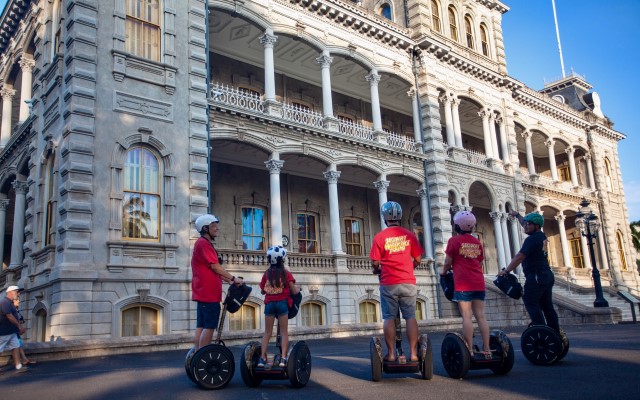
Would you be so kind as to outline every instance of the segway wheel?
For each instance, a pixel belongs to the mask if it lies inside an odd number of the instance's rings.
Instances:
[[[372,381],[377,382],[382,381],[382,375],[383,367],[381,353],[381,347],[380,342],[378,338],[371,338],[370,345],[371,371]]]
[[[295,388],[300,388],[306,386],[310,378],[312,366],[312,363],[310,351],[308,347],[304,341],[300,341],[295,343],[289,353],[289,357],[287,363],[287,373],[292,386]]]
[[[241,378],[246,385],[250,387],[258,387],[263,380],[254,375],[255,368],[258,362],[261,352],[261,344],[258,342],[251,342],[244,347],[242,359],[240,362],[240,366]]]
[[[195,377],[194,376],[191,371],[191,367],[190,369],[192,359],[195,352],[195,347],[192,347],[188,352],[186,355],[185,360],[185,370],[188,377],[195,383],[196,383]]]
[[[431,380],[433,376],[433,364],[432,347],[431,342],[427,334],[422,334],[419,338],[417,351],[420,359],[420,370],[422,379],[427,380]]]
[[[556,362],[559,358],[563,350],[562,339],[554,330],[546,326],[538,325],[534,325],[523,332],[521,339],[521,348],[523,353],[528,360],[535,365],[550,365]]]
[[[501,362],[499,366],[490,368],[492,372],[498,375],[505,375],[509,373],[513,367],[515,360],[515,353],[511,341],[503,331],[495,330],[490,337],[490,347],[493,352],[501,357]]]
[[[471,361],[470,354],[464,341],[458,334],[452,333],[448,333],[443,341],[441,349],[442,362],[448,374],[451,378],[458,379],[463,378],[467,373],[470,367]]]
[[[210,344],[198,350],[194,355],[191,364],[191,370],[198,386],[204,389],[218,389],[222,388],[228,384],[232,378],[235,370],[235,363],[233,355],[231,351],[225,347],[217,344]]]
[[[560,332],[560,336],[562,341],[563,349],[557,361],[559,361],[565,357],[569,350],[570,345],[569,340],[565,332],[561,329]]]

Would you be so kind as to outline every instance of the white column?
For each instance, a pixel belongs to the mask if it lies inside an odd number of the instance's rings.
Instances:
[[[9,88],[5,87],[0,91],[0,95],[2,96],[2,119],[0,127],[0,148],[4,148],[9,140],[12,132],[12,101],[13,97],[16,93],[16,91]]]
[[[500,219],[500,213],[496,212],[492,212],[489,214],[493,221],[494,229],[494,233],[496,241],[496,245],[498,260],[498,271],[499,271],[506,267],[505,256],[501,230]]]
[[[602,227],[601,229],[598,233],[598,240],[600,257],[601,269],[606,270],[610,269],[609,262],[608,264],[607,249],[605,244],[604,231]],[[618,272],[613,270],[614,274]]]
[[[593,166],[591,160],[591,154],[587,153],[589,154],[585,154],[585,161],[587,168],[589,187],[593,190],[597,189],[596,188],[595,184]]]
[[[528,169],[530,175],[536,175],[535,165],[532,146],[531,139],[532,133],[529,131],[525,131],[520,134],[525,140],[526,156]]]
[[[506,131],[506,123],[505,118],[501,117],[496,117],[496,121],[499,125],[499,131],[501,148],[503,156],[503,162],[506,166],[511,164],[511,160],[509,152],[508,143],[508,139]]]
[[[505,265],[508,265],[512,258],[509,240],[509,237],[507,225],[508,214],[502,213],[500,215],[501,231],[504,251],[505,257]]]
[[[373,127],[373,131],[376,132],[382,131],[382,126],[380,104],[379,99],[378,86],[381,76],[377,74],[377,70],[372,70],[370,74],[364,78],[369,82],[370,86],[371,105],[372,109]]]
[[[418,101],[415,88],[413,88],[406,93],[411,98],[412,106],[412,117],[415,143],[422,143],[422,137],[420,129],[420,115]]]
[[[558,223],[559,232],[560,232],[561,247],[564,266],[565,267],[573,268],[572,259],[570,254],[568,240],[567,240],[565,223],[566,217],[564,214],[560,213],[554,217]]]
[[[571,146],[570,146],[565,150],[568,155],[569,161],[569,165],[570,175],[573,188],[578,186],[578,182],[576,170],[574,153],[575,149]]]
[[[556,163],[554,146],[555,144],[555,140],[551,139],[549,139],[545,141],[545,145],[547,146],[548,150],[548,155],[550,166],[551,175],[552,179],[554,182],[558,181],[557,165]]]
[[[337,185],[338,178],[340,177],[340,171],[336,171],[336,166],[332,164],[329,171],[324,172],[324,176],[328,183],[330,215],[330,226],[332,250],[332,254],[344,254],[341,244],[341,237],[338,194]]]
[[[385,180],[385,176],[381,176],[378,181],[373,182],[374,185],[378,192],[379,202],[379,206],[378,210],[381,210],[382,205],[387,202],[387,190],[389,186],[390,182]],[[385,229],[386,225],[383,217],[381,212],[379,212],[380,222],[381,229]]]
[[[483,138],[484,144],[485,154],[487,158],[493,158],[493,146],[490,135],[489,120],[489,112],[485,110],[481,110],[483,111],[478,112],[478,116],[480,116],[482,120],[483,134]]]
[[[26,102],[29,101],[30,102],[32,98],[32,72],[35,66],[35,60],[29,59],[22,57],[19,63],[22,71],[22,78],[20,98],[19,121],[22,122],[28,119],[30,111],[30,105]]]
[[[460,100],[457,98],[453,98],[451,101],[452,112],[455,143],[456,147],[463,148],[462,136],[460,119],[459,112],[459,108]]]
[[[278,37],[268,31],[260,38],[260,42],[264,47],[264,60],[265,82],[265,100],[275,101],[276,97],[275,86],[275,69],[273,49]]]
[[[489,125],[492,148],[492,152],[495,160],[500,159],[500,154],[498,149],[496,129],[495,128],[495,115],[492,111],[489,114]]]
[[[13,186],[15,189],[15,199],[14,216],[12,236],[11,256],[9,268],[16,268],[22,265],[24,253],[23,247],[24,243],[25,214],[26,198],[28,187],[27,183],[22,181],[14,181]]]
[[[271,159],[265,162],[265,164],[270,174],[270,214],[271,236],[271,246],[282,245],[282,214],[280,190],[280,172],[284,164],[284,161],[279,159],[278,153],[274,153]]]
[[[420,188],[416,191],[420,199],[420,204],[422,221],[423,231],[423,236],[424,240],[423,247],[425,250],[425,256],[428,258],[435,259],[434,254],[432,236],[432,231],[431,220],[429,217],[428,197],[428,192],[423,183]]]
[[[513,245],[513,249],[514,255],[518,253],[520,249],[520,237],[518,233],[521,226],[518,220],[514,217],[509,215],[508,218],[511,224],[511,240]],[[516,268],[518,274],[521,273],[521,265]]]
[[[9,199],[0,199],[0,227],[2,227],[0,230],[0,272],[2,269],[2,263],[4,259],[4,249],[5,231],[4,227],[6,226],[6,211],[10,201]]]
[[[329,52],[325,51],[320,57],[316,58],[316,62],[321,65],[322,90],[323,108],[323,115],[326,117],[333,117],[332,89],[331,84],[331,77],[330,68],[333,58],[329,56]]]
[[[584,266],[586,269],[591,270],[592,266],[590,258],[589,248],[588,246],[586,237],[582,235],[580,235],[581,247],[582,251],[582,255]]]
[[[452,100],[445,94],[441,96],[440,95],[439,99],[444,108],[445,121],[446,133],[446,137],[447,143],[449,147],[455,147],[456,145],[455,134],[452,113]]]

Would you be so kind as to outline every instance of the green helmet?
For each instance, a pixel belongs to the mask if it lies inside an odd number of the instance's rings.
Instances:
[[[543,227],[544,223],[544,219],[543,219],[542,215],[536,212],[534,212],[527,214],[523,219],[523,220],[539,226]]]

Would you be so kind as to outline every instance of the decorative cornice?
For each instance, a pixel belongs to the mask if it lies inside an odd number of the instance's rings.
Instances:
[[[0,54],[4,51],[15,33],[20,28],[20,24],[23,20],[29,9],[33,0],[9,0],[0,19]]]

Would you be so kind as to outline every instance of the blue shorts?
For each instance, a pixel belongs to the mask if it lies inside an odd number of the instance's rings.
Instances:
[[[381,306],[383,316],[383,320],[395,319],[399,310],[402,312],[402,317],[405,319],[415,319],[415,309],[417,297],[417,290],[416,285],[410,284],[395,284],[397,285],[380,286]]]
[[[215,302],[211,303],[207,302],[201,302],[197,301],[197,321],[196,328],[213,329],[217,329],[221,310],[220,302]]]
[[[288,301],[286,299],[278,301],[272,302],[265,305],[264,314],[266,316],[272,316],[277,318],[282,315],[288,315],[289,309],[288,305]]]
[[[453,302],[470,302],[474,300],[478,300],[483,301],[485,300],[485,291],[454,291]]]

